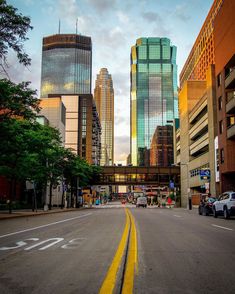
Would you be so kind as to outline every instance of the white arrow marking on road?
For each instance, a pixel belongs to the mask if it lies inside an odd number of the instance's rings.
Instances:
[[[63,238],[51,238],[46,240],[45,240],[31,246],[24,249],[25,250],[30,250],[34,248],[50,241],[54,241],[53,242],[37,250],[44,250],[54,245],[59,242],[63,241],[65,239]]]
[[[233,231],[233,229],[221,226],[213,224],[212,225],[212,226],[220,228],[231,231]]]
[[[91,215],[93,213],[88,213],[80,216],[67,219],[56,222],[50,223],[45,225],[39,226],[32,228],[19,231],[11,233],[5,235],[1,235],[0,238],[6,237],[14,235],[21,233],[22,233],[38,229],[46,227],[57,224],[65,222],[72,220],[81,218],[87,216]]]
[[[181,218],[183,216],[177,215],[173,215],[176,217]]]
[[[27,245],[27,243],[23,241],[16,242],[17,245],[12,247],[1,247],[0,250],[10,250],[19,248],[23,246]],[[36,238],[30,238],[28,239],[27,239],[24,241],[28,240],[33,241],[37,241],[40,239]]]

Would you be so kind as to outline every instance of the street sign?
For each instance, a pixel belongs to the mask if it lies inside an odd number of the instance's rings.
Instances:
[[[200,170],[200,179],[203,180],[209,180],[210,178],[210,170],[208,169],[204,169]]]
[[[170,181],[170,186],[169,184],[170,188],[170,189],[174,189],[174,182],[172,181]]]

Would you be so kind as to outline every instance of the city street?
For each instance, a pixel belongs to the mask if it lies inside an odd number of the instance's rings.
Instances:
[[[125,289],[125,276],[123,281],[124,268],[131,269],[131,265],[124,261],[126,254],[122,254],[122,262],[118,263],[114,258],[121,246],[121,241],[125,235],[125,230],[130,224],[131,232],[129,236],[128,255],[136,250],[137,256],[137,264],[133,263],[135,267],[133,293],[235,293],[234,271],[235,251],[235,219],[225,220],[221,217],[218,218],[199,216],[196,210],[190,211],[179,208],[172,209],[152,207],[144,208],[136,208],[132,205],[121,205],[119,201],[108,205],[95,208],[48,215],[10,219],[0,221],[0,293],[106,293],[100,290],[105,281],[109,284],[108,271],[111,265],[118,266],[119,271],[115,278],[114,293],[128,293]],[[137,244],[132,243],[132,238],[136,228]]]

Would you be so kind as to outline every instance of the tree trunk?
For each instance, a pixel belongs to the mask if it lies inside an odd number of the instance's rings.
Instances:
[[[64,207],[64,194],[65,190],[64,192],[65,187],[65,183],[62,182],[62,192],[61,205],[61,209],[65,208]]]
[[[9,182],[10,187],[9,188],[9,199],[6,201],[8,202],[9,214],[13,213],[12,212],[12,202],[13,188],[13,179],[11,178]]]
[[[53,188],[52,182],[50,182],[50,186],[49,199],[49,210],[51,210],[52,206],[52,186]]]

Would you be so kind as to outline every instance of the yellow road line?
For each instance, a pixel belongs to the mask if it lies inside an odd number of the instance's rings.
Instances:
[[[137,235],[135,223],[134,218],[129,210],[127,211],[131,221],[131,228],[129,244],[127,261],[122,290],[122,294],[129,294],[133,293],[134,280],[134,276],[138,269],[137,250]]]
[[[117,275],[118,270],[120,266],[121,262],[123,256],[127,241],[129,229],[130,227],[130,218],[128,213],[126,209],[125,208],[126,216],[126,224],[123,233],[122,237],[115,255],[112,262],[111,266],[110,266],[99,292],[99,294],[110,294],[112,293],[115,286]]]

